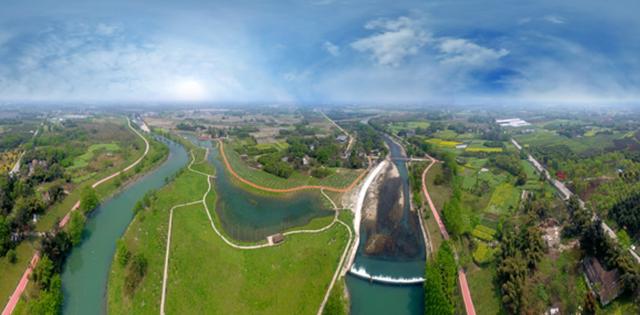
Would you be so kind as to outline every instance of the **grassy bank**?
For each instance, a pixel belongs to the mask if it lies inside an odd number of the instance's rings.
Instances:
[[[316,234],[299,234],[290,236],[279,246],[255,250],[239,250],[229,246],[212,230],[203,206],[197,204],[175,210],[174,214],[166,307],[166,313],[179,313],[185,310],[195,313],[219,313],[223,314],[250,313],[295,314],[315,313],[325,293],[348,239],[348,233],[342,225],[335,225],[326,231]],[[119,264],[115,256],[109,278],[108,297],[108,309],[110,313],[158,314],[160,305],[169,209],[174,205],[200,199],[207,188],[205,176],[185,170],[156,194],[156,198],[149,208],[138,213],[123,237],[124,242],[131,253],[145,257],[148,267],[144,276],[133,293],[125,293],[126,268]],[[206,199],[215,221],[215,193],[213,190]],[[315,228],[321,223],[328,223],[323,219],[311,221],[309,228]]]
[[[271,188],[284,189],[306,185],[323,185],[338,188],[344,188],[351,184],[360,174],[364,170],[356,170],[341,168],[334,168],[332,174],[326,177],[321,179],[311,176],[304,175],[295,171],[291,177],[287,179],[276,176],[261,170],[252,168],[245,164],[238,153],[234,151],[230,145],[225,144],[224,151],[230,165],[238,175],[256,184]]]

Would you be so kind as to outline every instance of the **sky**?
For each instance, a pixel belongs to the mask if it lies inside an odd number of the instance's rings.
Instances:
[[[293,1],[205,1],[121,0],[99,1],[60,0],[42,1],[5,0],[0,15],[0,101],[61,102],[114,102],[159,101],[233,103],[368,104],[402,105],[411,104],[640,104],[640,1],[620,0],[614,4],[594,0],[536,1],[488,0],[404,1],[301,0]]]

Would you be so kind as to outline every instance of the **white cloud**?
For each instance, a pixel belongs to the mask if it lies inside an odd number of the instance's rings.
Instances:
[[[481,46],[465,39],[453,38],[445,38],[440,40],[437,46],[441,54],[440,58],[443,63],[450,64],[481,66],[499,59],[509,54],[509,50],[503,49],[495,50]]]
[[[566,19],[560,16],[554,15],[547,15],[542,18],[546,21],[555,24],[564,24],[566,23]]]
[[[430,37],[428,33],[423,30],[417,21],[407,17],[401,17],[395,20],[383,19],[379,19],[368,22],[364,27],[369,30],[377,30],[379,33],[363,38],[359,39],[351,43],[351,47],[357,51],[370,53],[376,62],[382,65],[398,66],[407,56],[416,55],[423,46],[429,41]]]
[[[127,36],[126,30],[104,25],[81,27],[74,26],[70,28],[65,27],[45,32],[37,41],[27,42],[15,47],[17,54],[13,63],[0,63],[0,98],[8,100],[101,100],[106,101],[131,100],[182,100],[185,81],[198,88],[198,99],[211,101],[225,101],[230,100],[259,101],[264,99],[287,101],[291,99],[286,92],[271,81],[265,70],[251,56],[218,48],[170,38],[148,38],[143,41],[133,40]]]
[[[340,47],[339,47],[331,42],[329,41],[325,41],[323,44],[323,48],[330,54],[333,56],[338,56],[340,53]]]

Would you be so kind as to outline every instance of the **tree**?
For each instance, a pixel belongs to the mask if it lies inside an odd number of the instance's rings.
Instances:
[[[81,196],[81,208],[84,213],[86,213],[96,208],[99,204],[99,199],[96,192],[93,188],[89,187],[87,187],[82,191]]]
[[[10,248],[11,248],[11,229],[10,224],[8,220],[4,215],[0,215],[0,257],[5,255]]]
[[[117,242],[117,258],[119,263],[121,267],[125,267],[129,261],[131,254],[127,247],[126,248],[126,244],[123,239],[119,239]]]
[[[60,275],[54,275],[51,280],[49,287],[41,292],[37,299],[32,300],[28,302],[26,313],[30,314],[51,315],[56,315],[60,313],[63,300],[63,296]]]
[[[85,219],[84,215],[76,210],[71,213],[71,218],[69,222],[68,233],[72,244],[75,245],[79,244],[82,238],[82,233],[84,229]]]
[[[56,272],[60,272],[67,255],[71,248],[72,244],[70,239],[67,233],[63,231],[54,230],[54,231],[45,233],[45,234],[41,242],[42,253],[50,258],[54,265]]]
[[[54,264],[48,256],[44,255],[37,265],[33,271],[32,276],[31,276],[35,283],[37,283],[42,290],[48,289],[50,285],[50,282],[54,274]]]
[[[442,278],[435,262],[429,262],[426,267],[425,274],[424,290],[425,298],[425,315],[432,315],[453,314],[453,309],[451,309],[445,293],[443,290]]]
[[[7,257],[8,261],[12,264],[15,264],[17,261],[17,257],[15,249],[12,249],[7,252]]]

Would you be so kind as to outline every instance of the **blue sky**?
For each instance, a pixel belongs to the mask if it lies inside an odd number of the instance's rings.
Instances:
[[[640,99],[640,2],[633,0],[616,1],[615,6],[601,1],[369,1],[332,0],[278,1],[66,1],[11,1],[4,1],[0,17],[0,101],[200,101],[223,102],[337,104],[494,104],[525,103],[564,104],[619,103],[636,104]]]

